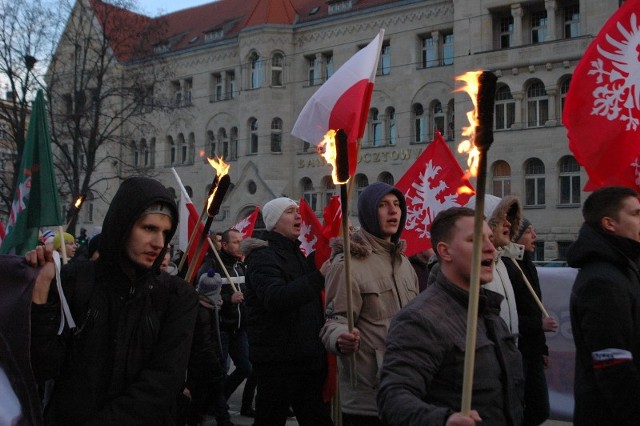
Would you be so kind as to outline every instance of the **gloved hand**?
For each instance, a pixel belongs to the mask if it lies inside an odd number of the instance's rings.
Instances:
[[[213,305],[219,308],[222,304],[222,300],[220,296],[220,293],[222,285],[222,280],[220,274],[216,273],[214,269],[209,269],[207,273],[200,276],[197,288],[198,293],[206,296]]]

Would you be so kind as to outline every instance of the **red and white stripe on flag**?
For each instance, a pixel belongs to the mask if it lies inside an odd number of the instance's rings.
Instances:
[[[571,80],[563,111],[563,123],[568,129],[569,147],[579,164],[584,167],[589,177],[585,190],[591,191],[603,186],[620,185],[640,190],[640,70],[638,58],[638,45],[640,0],[627,0],[609,19],[589,46],[576,68]]]
[[[431,224],[437,213],[451,207],[464,206],[475,191],[440,133],[436,131],[436,135],[433,140],[402,177],[395,186],[404,194],[407,205],[407,219],[401,238],[406,240],[407,246],[405,253],[409,256],[431,248],[430,229]]]
[[[194,231],[197,231],[197,238],[189,250],[188,256],[189,262],[195,256],[195,252],[199,236],[204,232],[204,224],[199,221],[199,215],[193,203],[183,195],[180,197],[179,212],[180,216],[179,227],[179,247],[182,252],[186,253],[189,240]],[[202,262],[207,252],[208,247],[209,247],[207,242],[199,257],[196,270]]]
[[[335,72],[314,94],[305,105],[295,123],[291,134],[311,144],[317,145],[322,142],[325,134],[330,130],[344,129],[348,137],[348,144],[350,175],[354,176],[357,163],[357,140],[363,136],[365,128],[380,54],[385,30],[381,29],[378,35],[365,47],[356,53]]]

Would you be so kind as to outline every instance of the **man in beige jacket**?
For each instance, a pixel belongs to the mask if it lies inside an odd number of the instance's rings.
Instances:
[[[405,243],[399,239],[405,224],[407,211],[404,197],[398,189],[381,182],[376,182],[365,189],[358,199],[358,213],[361,229],[351,236],[351,271],[353,310],[355,326],[352,333],[348,331],[343,247],[340,240],[334,240],[331,267],[325,280],[327,305],[326,310],[327,320],[321,331],[321,337],[326,349],[338,355],[340,395],[343,426],[370,426],[381,425],[377,415],[376,394],[379,383],[379,373],[385,349],[385,341],[391,319],[405,305],[418,294],[418,279],[404,252]],[[351,384],[349,364],[353,352],[356,353],[357,385],[354,389]]]

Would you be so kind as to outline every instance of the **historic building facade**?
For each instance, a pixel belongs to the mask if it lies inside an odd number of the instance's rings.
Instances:
[[[537,229],[539,244],[538,260],[559,258],[575,238],[582,220],[580,211],[586,175],[569,151],[565,128],[561,124],[562,109],[573,71],[589,43],[620,4],[618,0],[544,0],[516,2],[501,0],[276,0],[247,1],[221,0],[214,3],[161,16],[168,22],[167,38],[155,46],[156,55],[172,65],[172,78],[154,86],[147,95],[170,97],[178,108],[166,113],[149,108],[144,117],[154,124],[152,131],[141,125],[119,155],[127,156],[132,164],[147,168],[179,196],[171,167],[192,190],[194,203],[200,208],[214,174],[205,157],[219,155],[231,164],[230,176],[233,185],[213,226],[217,230],[226,229],[274,197],[285,195],[295,199],[304,198],[319,215],[335,189],[330,178],[330,169],[310,145],[289,134],[298,114],[311,95],[341,65],[384,28],[384,43],[354,184],[352,207],[360,190],[375,181],[397,182],[439,130],[455,153],[471,102],[465,93],[453,92],[458,86],[455,77],[471,70],[488,69],[498,75],[494,142],[489,152],[488,190],[498,196],[514,194],[521,198],[525,214]],[[108,206],[96,202],[92,209],[93,224],[99,223]]]

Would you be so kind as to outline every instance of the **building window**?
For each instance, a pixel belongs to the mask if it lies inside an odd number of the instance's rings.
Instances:
[[[263,73],[262,66],[262,61],[257,53],[253,52],[250,56],[249,62],[250,64],[250,89],[256,89],[262,86]]]
[[[180,83],[179,81],[172,81],[172,86],[174,94],[174,102],[176,107],[178,107],[182,105],[183,99],[183,94]]]
[[[503,49],[508,48],[512,46],[513,26],[514,21],[512,16],[500,16],[499,19],[499,48]]]
[[[558,241],[557,244],[557,260],[566,260],[569,247],[573,244],[573,241]]]
[[[360,196],[361,194],[368,185],[368,179],[365,175],[361,174],[357,174],[355,178],[356,186],[356,201]]]
[[[219,72],[211,75],[212,99],[213,97],[212,101],[220,101],[224,99],[224,85],[222,76]]]
[[[567,5],[564,9],[564,38],[572,38],[580,36],[580,17],[579,4],[575,4]]]
[[[233,99],[235,96],[236,89],[235,76],[235,72],[233,71],[227,71],[226,74],[225,99]]]
[[[447,117],[447,124],[446,135],[442,135],[449,141],[453,141],[455,138],[455,103],[454,99],[451,99],[448,104]]]
[[[535,261],[543,261],[544,259],[544,241],[540,241],[539,240],[535,241],[535,249],[534,251],[532,260]]]
[[[370,136],[369,140],[371,146],[381,146],[383,139],[383,124],[379,117],[379,113],[377,108],[371,108],[369,115],[369,126]]]
[[[397,141],[397,126],[396,121],[395,110],[392,106],[386,109],[387,125],[387,136],[388,142],[390,146],[396,145]]]
[[[319,210],[318,198],[318,194],[315,190],[312,181],[308,177],[302,178],[301,184],[303,191],[303,198],[313,211],[317,213]]]
[[[526,161],[525,166],[525,206],[545,206],[545,168],[544,163],[539,159],[533,158]]]
[[[431,131],[432,137],[435,137],[436,131],[443,135],[445,134],[445,114],[442,108],[442,104],[438,101],[434,101],[432,104],[431,113]]]
[[[564,111],[564,108],[567,94],[568,94],[571,78],[572,77],[569,77],[564,79],[561,83],[560,88],[561,111]]]
[[[223,128],[219,128],[217,134],[217,139],[222,149],[222,157],[225,161],[229,159],[229,141],[227,137],[226,130]]]
[[[303,141],[302,142],[301,152],[305,153],[309,152],[311,145],[309,142]]]
[[[442,65],[452,65],[454,62],[454,36],[452,32],[448,33],[444,33],[442,40]]]
[[[437,40],[432,37],[427,37],[422,40],[422,68],[427,68],[434,67],[438,65],[437,45]]]
[[[188,147],[185,141],[184,135],[182,133],[178,134],[178,141],[177,146],[178,144],[179,158],[179,164],[186,164],[188,156]]]
[[[426,138],[425,137],[425,116],[423,106],[418,103],[413,105],[414,129],[414,143],[420,143],[425,142]]]
[[[238,128],[233,126],[230,130],[229,140],[230,146],[230,160],[237,160],[238,156],[237,144],[238,140]]]
[[[574,156],[566,156],[560,159],[559,169],[560,205],[580,205],[580,190],[581,186],[580,179],[580,167]]]
[[[317,70],[317,63],[316,56],[306,57],[307,63],[307,76],[308,86],[312,86],[319,83],[319,76]]]
[[[249,131],[250,137],[249,150],[249,154],[258,154],[258,122],[256,118],[251,118],[249,121]]]
[[[135,141],[132,141],[132,153],[133,163],[134,167],[138,167],[140,159],[139,160],[140,154],[138,148],[138,146]]]
[[[169,165],[172,166],[176,164],[176,146],[174,141],[172,137],[168,135],[167,139],[169,147],[169,156],[168,161],[169,159]]]
[[[281,53],[275,53],[272,58],[271,70],[272,76],[272,83],[271,81],[272,86],[283,86],[283,70],[284,58]]]
[[[540,127],[544,126],[548,119],[548,97],[543,83],[538,81],[530,85],[527,91],[527,127]]]
[[[149,167],[153,167],[155,164],[156,142],[156,140],[154,136],[150,141],[144,148],[144,158],[145,166]]]
[[[324,71],[324,75],[325,81],[330,78],[333,74],[334,72],[334,68],[333,55],[330,51],[330,53],[327,53],[323,54],[323,59],[325,67]]]
[[[378,182],[382,182],[392,186],[394,185],[394,179],[392,174],[388,172],[384,172],[380,173],[377,179]]]
[[[531,14],[531,21],[532,25],[531,30],[531,44],[543,43],[546,39],[547,31],[547,10],[539,10],[535,11]]]
[[[193,80],[190,78],[184,80],[184,106],[188,106],[192,105],[192,92]]]
[[[505,161],[501,160],[496,162],[493,166],[492,175],[492,194],[497,197],[501,198],[507,195],[511,195],[511,170],[509,164]]]
[[[495,130],[503,130],[510,129],[515,120],[515,102],[508,86],[504,85],[500,85],[496,91],[495,106],[495,112],[494,116],[495,122]]]
[[[278,153],[282,152],[282,120],[279,118],[274,118],[271,123],[271,153]]]
[[[391,67],[391,56],[390,45],[389,41],[384,41],[382,47],[378,64],[377,75],[389,75]]]
[[[208,157],[211,158],[215,158],[217,155],[217,149],[215,137],[213,133],[213,131],[209,130],[208,132],[207,130],[208,150]]]
[[[331,176],[325,176],[322,180],[322,186],[324,193],[324,205],[325,207],[329,205],[330,201],[333,196],[337,195],[336,188]]]

